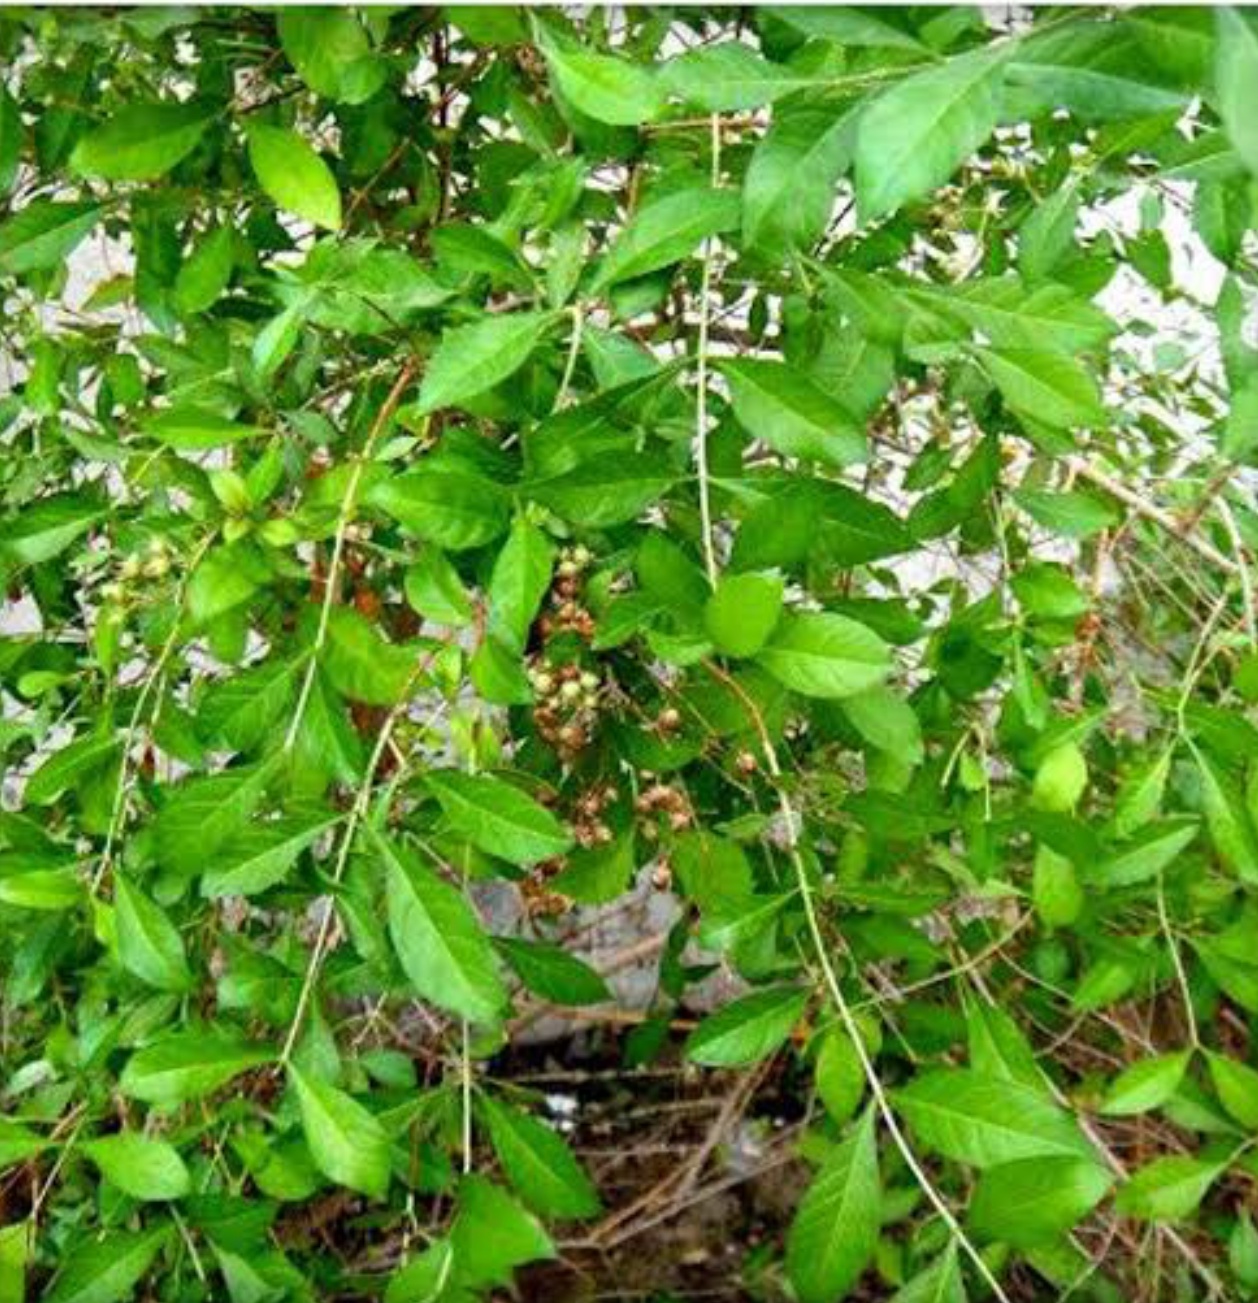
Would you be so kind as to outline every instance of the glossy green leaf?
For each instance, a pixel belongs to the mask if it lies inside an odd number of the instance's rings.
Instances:
[[[390,1178],[390,1143],[380,1121],[352,1096],[290,1063],[288,1067],[288,1078],[297,1099],[304,1133],[316,1166],[330,1181],[375,1198],[381,1198],[386,1193]]]
[[[879,685],[889,675],[891,664],[886,644],[866,627],[844,616],[831,613],[784,614],[767,644],[757,657],[759,663],[788,688],[804,696],[841,699],[867,691]]]
[[[253,123],[248,132],[250,164],[263,190],[279,208],[324,229],[338,230],[342,223],[342,205],[340,192],[333,173],[319,153],[296,130]]]
[[[789,987],[780,987],[752,993],[734,1001],[703,1020],[687,1041],[686,1054],[691,1061],[708,1066],[743,1066],[761,1061],[780,1049],[802,1016],[808,996],[806,991]]]
[[[508,1178],[526,1204],[543,1216],[562,1220],[591,1217],[601,1209],[597,1191],[563,1139],[553,1130],[529,1115],[486,1096],[480,1102],[495,1152]]]
[[[167,102],[130,105],[82,138],[74,150],[72,164],[80,174],[114,181],[145,181],[160,177],[174,167],[195,149],[212,120],[212,113],[201,103],[192,101],[185,103]]]
[[[515,786],[489,775],[469,775],[450,770],[429,772],[426,784],[440,802],[449,828],[483,850],[515,864],[527,865],[565,852],[572,846],[572,837],[555,816]]]

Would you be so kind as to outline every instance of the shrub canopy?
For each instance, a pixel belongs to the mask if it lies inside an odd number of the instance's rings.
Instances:
[[[1252,313],[1258,161],[1258,25],[1245,10],[1038,10],[1007,31],[977,8],[592,9],[14,9],[0,16],[0,286],[7,393],[0,401],[4,811],[0,815],[0,1300],[106,1303],[129,1299],[470,1301],[531,1263],[621,1242],[647,1228],[642,1208],[618,1207],[502,1053],[544,1013],[579,1005],[596,1025],[613,998],[574,921],[655,890],[676,897],[641,1023],[602,1042],[635,1067],[684,1058],[734,1095],[709,1143],[656,1190],[647,1213],[691,1198],[759,1083],[772,1080],[797,1109],[764,1161],[797,1151],[809,1166],[788,1231],[731,1268],[755,1297],[796,1299],[1243,1298],[1258,1290],[1253,1198],[1258,996],[1258,649],[1252,568],[1258,384]],[[739,984],[684,1037],[674,1025],[716,968]]]

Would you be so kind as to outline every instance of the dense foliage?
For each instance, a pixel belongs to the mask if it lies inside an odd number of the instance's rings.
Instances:
[[[1258,1295],[1258,1151],[1258,644],[1252,578],[1257,401],[1258,24],[1245,10],[1039,10],[1006,30],[977,9],[216,9],[0,12],[0,288],[7,395],[0,399],[4,810],[0,815],[0,1300],[458,1300],[484,1297],[616,1216],[536,1093],[498,1069],[513,1034],[555,1007],[605,1007],[606,975],[554,939],[582,911],[645,890],[677,896],[649,1009],[621,1045],[627,1070],[681,1056],[747,1101],[771,1069],[797,1095],[802,1120],[784,1141],[810,1165],[788,1233],[737,1266],[749,1298],[1241,1299]],[[686,1037],[673,1024],[714,969],[742,985]],[[487,926],[488,892],[519,900],[518,925]]]

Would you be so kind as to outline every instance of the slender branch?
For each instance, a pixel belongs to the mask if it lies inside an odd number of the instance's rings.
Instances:
[[[717,572],[710,498],[709,471],[707,457],[708,413],[707,403],[709,324],[714,241],[709,237],[704,243],[702,254],[703,262],[700,295],[697,350],[695,459],[697,472],[704,561],[709,583],[716,585]],[[720,118],[714,114],[711,119],[711,182],[714,189],[720,184]]]
[[[788,853],[794,870],[815,957],[846,1034],[856,1054],[878,1112],[910,1173],[957,1243],[999,1303],[1011,1303],[1010,1298],[967,1234],[919,1161],[899,1123],[877,1069],[870,1056],[835,969],[819,921],[807,868],[799,849],[796,813],[782,784],[783,776],[775,749],[758,708],[734,678],[710,663],[706,667],[740,698],[755,728],[769,773],[776,790],[780,812],[785,825]]]
[[[312,651],[294,712],[284,739],[284,752],[291,752],[296,742],[317,674],[319,659],[327,638],[332,607],[335,603],[347,532],[355,512],[361,481],[376,441],[391,419],[406,389],[414,378],[419,363],[412,359],[406,363],[381,407],[361,449],[354,459],[352,469],[340,507],[322,606]]]

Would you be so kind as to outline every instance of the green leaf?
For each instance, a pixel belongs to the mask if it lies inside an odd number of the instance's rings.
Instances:
[[[1072,862],[1046,845],[1040,845],[1037,849],[1034,863],[1032,894],[1036,913],[1046,926],[1054,928],[1069,927],[1077,921],[1085,906],[1085,895]]]
[[[1098,428],[1108,424],[1108,418],[1094,380],[1075,359],[1056,352],[1015,349],[980,349],[975,351],[1011,409],[1033,421],[1064,429],[1080,426]]]
[[[70,165],[79,173],[108,180],[152,181],[169,171],[196,148],[212,119],[212,112],[196,101],[187,103],[160,103],[136,104],[123,109],[108,121],[83,137],[73,152]]]
[[[313,845],[321,835],[338,822],[336,814],[314,814],[252,824],[224,845],[201,879],[201,894],[211,898],[234,895],[248,896],[258,894],[284,880],[301,853]]]
[[[126,968],[147,983],[160,990],[181,993],[187,990],[192,980],[180,934],[163,909],[150,899],[123,874],[114,877],[115,901],[115,919],[119,957]]]
[[[747,245],[775,254],[811,246],[822,236],[833,214],[836,186],[851,161],[858,115],[847,106],[829,107],[811,104],[775,115],[773,124],[753,150],[743,188],[743,239]]]
[[[1220,1101],[1231,1116],[1249,1131],[1258,1131],[1258,1070],[1235,1059],[1214,1052],[1206,1051],[1206,1058],[1212,1082]]]
[[[488,1126],[493,1147],[508,1178],[526,1204],[544,1217],[562,1220],[592,1217],[601,1207],[596,1190],[561,1137],[535,1118],[484,1095],[479,1103]]]
[[[496,560],[489,584],[490,628],[506,645],[519,652],[523,651],[530,628],[551,580],[555,549],[548,536],[526,517],[515,518],[508,538]]]
[[[290,1063],[288,1067],[288,1077],[297,1098],[305,1137],[316,1166],[331,1181],[374,1198],[383,1198],[389,1187],[391,1162],[389,1139],[380,1121],[350,1095]]]
[[[1104,1198],[1113,1183],[1109,1171],[1094,1161],[1072,1157],[1041,1156],[992,1167],[981,1174],[970,1208],[969,1221],[976,1232],[987,1239],[1002,1241],[1021,1249],[1031,1249],[1064,1236]]]
[[[1219,111],[1233,147],[1245,162],[1251,173],[1258,177],[1258,28],[1254,23],[1251,11],[1224,6],[1215,11],[1217,38],[1215,44],[1215,85]]]
[[[653,71],[623,59],[594,53],[555,43],[545,46],[546,58],[552,80],[562,96],[579,112],[594,120],[612,125],[633,126],[653,121],[661,114],[666,102],[665,92]]]
[[[881,1226],[882,1196],[874,1115],[871,1108],[846,1139],[832,1151],[802,1199],[787,1236],[786,1271],[801,1303],[828,1303],[847,1296],[874,1256]]]
[[[1150,1111],[1164,1105],[1177,1091],[1193,1055],[1190,1049],[1138,1061],[1125,1069],[1111,1082],[1098,1111],[1108,1116],[1130,1116]]]
[[[421,469],[382,481],[367,494],[368,503],[388,513],[409,533],[450,551],[460,551],[482,546],[501,536],[508,527],[510,500],[499,485],[478,476],[434,468]]]
[[[134,1199],[150,1201],[178,1200],[191,1192],[191,1178],[187,1167],[175,1148],[166,1141],[147,1137],[134,1132],[125,1131],[84,1143],[82,1147],[87,1156],[99,1169],[104,1177]]]
[[[436,623],[458,628],[470,622],[473,614],[471,600],[455,568],[440,550],[434,547],[424,549],[416,563],[407,570],[404,579],[404,587],[408,603],[418,614]]]
[[[82,899],[83,886],[73,866],[51,857],[19,852],[0,852],[0,902],[24,909],[55,912],[76,907]]]
[[[135,1052],[128,1061],[119,1079],[119,1088],[125,1096],[170,1109],[212,1093],[241,1073],[267,1062],[275,1056],[268,1049],[221,1030],[209,1028],[188,1028],[173,1033]]]
[[[525,866],[565,853],[572,845],[572,835],[553,815],[515,786],[489,775],[470,775],[451,770],[429,772],[425,781],[440,803],[451,831],[464,837],[479,849],[515,864]]]
[[[529,1262],[556,1258],[557,1254],[553,1243],[536,1219],[522,1208],[502,1189],[480,1175],[468,1174],[460,1182],[458,1193],[458,1213],[450,1233],[460,1286],[511,1286],[515,1269]]]
[[[818,459],[841,467],[866,460],[867,452],[864,435],[845,409],[803,373],[785,363],[758,359],[741,359],[721,363],[721,370],[730,385],[735,415],[742,426],[755,438],[760,439],[785,456],[806,459]]]
[[[1110,501],[1093,494],[1078,490],[1059,492],[1023,488],[1016,490],[1015,501],[1044,528],[1068,538],[1085,538],[1118,525],[1122,515]]]
[[[1147,881],[1167,869],[1196,838],[1199,828],[1197,820],[1177,820],[1151,824],[1130,843],[1089,869],[1088,880],[1107,887],[1125,887]]]
[[[25,804],[39,806],[54,804],[66,791],[88,780],[91,775],[118,760],[123,746],[120,739],[112,734],[100,736],[91,735],[75,739],[49,757],[28,779],[23,794]]]
[[[586,1006],[610,1001],[613,997],[603,978],[587,964],[558,945],[512,938],[498,938],[495,944],[528,990],[552,1003],[567,1006]]]
[[[102,518],[104,510],[99,502],[72,492],[44,498],[24,508],[16,517],[0,522],[0,556],[27,565],[35,565],[55,558]]]
[[[44,200],[35,200],[0,224],[0,275],[19,275],[60,266],[98,222],[103,210],[97,203]]]
[[[0,87],[0,197],[7,197],[12,190],[20,166],[25,134],[20,107],[6,89]]]
[[[1033,1158],[1065,1156],[1091,1158],[1091,1150],[1072,1118],[1039,1091],[1013,1081],[964,1069],[938,1069],[924,1072],[896,1094],[897,1105],[923,1144],[952,1160],[983,1168]]]
[[[44,1298],[44,1303],[117,1303],[131,1297],[136,1286],[149,1270],[170,1235],[168,1225],[139,1233],[111,1232],[70,1252]]]
[[[714,645],[721,654],[738,658],[753,656],[761,650],[777,623],[782,610],[783,582],[775,576],[750,573],[722,576],[704,608],[704,624]]]
[[[844,616],[823,612],[784,615],[757,660],[771,674],[788,688],[805,696],[842,699],[867,691],[883,682],[891,671],[891,660],[887,647],[878,636],[864,626]]]
[[[444,408],[461,406],[505,381],[523,366],[561,315],[554,312],[527,311],[487,315],[483,319],[445,332],[437,349],[427,364],[418,404],[421,414]]]
[[[707,1066],[743,1066],[761,1061],[779,1050],[801,1018],[808,1001],[807,991],[792,987],[778,987],[755,992],[729,1003],[703,1020],[691,1035],[686,1045],[686,1055],[690,1061]]]
[[[294,6],[279,10],[277,17],[277,28],[284,53],[310,89],[332,100],[353,105],[361,104],[373,97],[385,81],[388,67],[371,51],[361,19],[353,10]]]
[[[1031,283],[1041,282],[1051,275],[1074,249],[1080,202],[1080,187],[1077,179],[1070,179],[1034,207],[1029,216],[1018,229],[1018,266],[1023,276]]]
[[[729,41],[695,48],[669,60],[658,71],[659,80],[668,93],[695,108],[710,113],[749,111],[771,103],[783,96],[815,84],[820,78],[800,74],[783,65],[771,62],[741,41]]]
[[[936,1262],[913,1278],[895,1294],[892,1303],[967,1303],[961,1270],[958,1261],[954,1240]]]
[[[338,230],[342,223],[341,196],[332,172],[322,157],[298,132],[290,129],[254,123],[248,129],[249,160],[261,186],[271,200],[280,208],[325,229]]]
[[[1088,771],[1086,759],[1081,749],[1071,741],[1050,750],[1037,767],[1032,793],[1032,802],[1039,809],[1054,813],[1066,813],[1074,809],[1087,787]]]
[[[190,779],[174,787],[151,827],[160,863],[180,875],[190,878],[202,872],[221,848],[243,830],[247,821],[260,801],[273,772],[272,765],[259,765]]]
[[[207,409],[189,405],[183,405],[151,415],[141,423],[142,432],[169,447],[184,451],[198,451],[227,446],[258,435],[263,432],[256,427],[235,422]]]
[[[37,1154],[50,1147],[51,1142],[45,1140],[27,1127],[0,1117],[0,1172]]]
[[[1237,787],[1228,774],[1207,754],[1193,747],[1201,780],[1201,797],[1212,842],[1222,862],[1245,882],[1258,885],[1258,833]]]
[[[386,867],[388,924],[393,945],[408,979],[422,998],[472,1021],[485,1024],[497,1024],[506,1003],[506,992],[498,975],[493,948],[463,894],[425,865],[411,849],[370,829],[371,842]]]
[[[904,764],[912,766],[921,763],[925,753],[918,716],[906,698],[882,685],[842,698],[842,710],[856,730],[866,742]]]
[[[940,65],[910,75],[881,95],[863,113],[858,124],[855,161],[858,208],[865,221],[882,216],[948,182],[954,171],[988,140],[998,120],[1000,87],[1004,75],[1005,53],[997,48],[956,55]]]
[[[415,685],[422,659],[417,649],[397,646],[385,641],[374,624],[352,607],[335,607],[329,613],[323,667],[332,686],[348,699],[378,706],[396,706]]]
[[[696,188],[672,193],[650,201],[631,218],[601,262],[591,286],[591,292],[597,294],[620,282],[635,279],[675,264],[690,255],[704,240],[735,228],[739,225],[741,204],[736,191]]]
[[[623,524],[636,518],[670,489],[678,477],[669,462],[658,453],[634,453],[604,461],[584,463],[561,475],[535,482],[528,487],[529,495],[564,519],[585,528],[601,529]]]
[[[1158,1222],[1182,1220],[1194,1213],[1212,1184],[1225,1170],[1226,1164],[1210,1162],[1182,1155],[1158,1158],[1136,1171],[1120,1189],[1114,1203],[1115,1211],[1121,1215]]]

